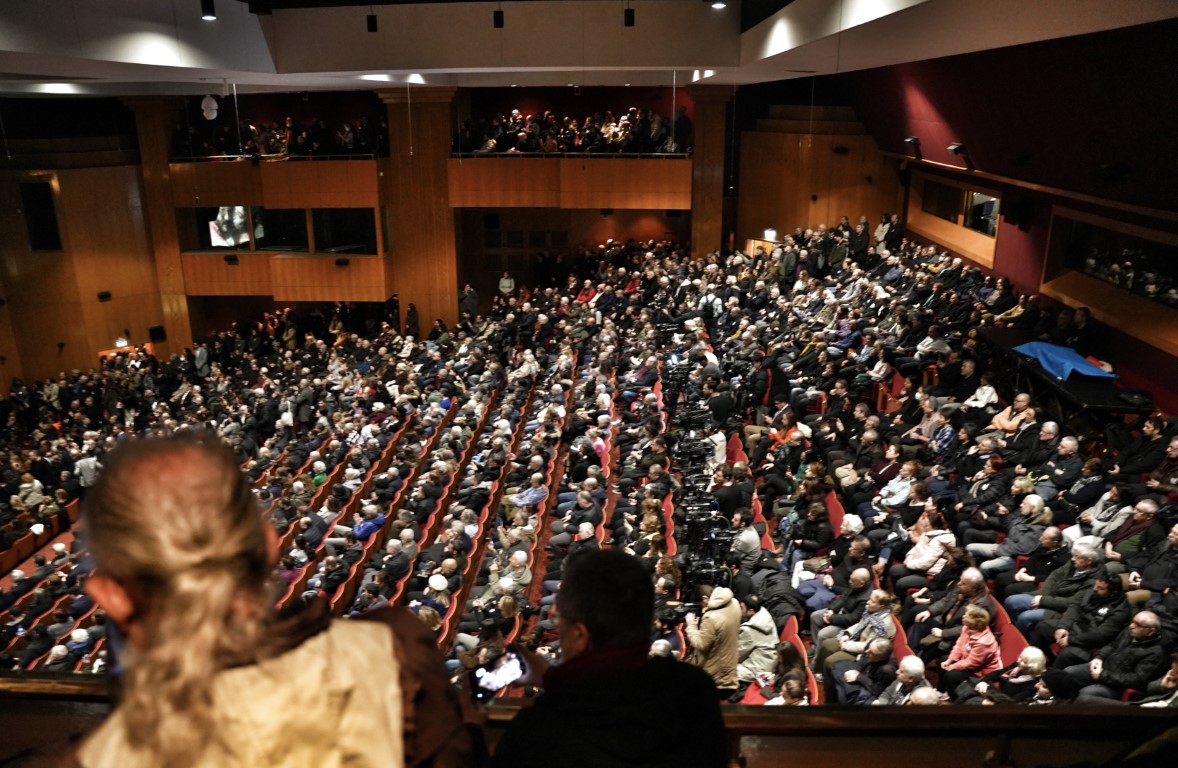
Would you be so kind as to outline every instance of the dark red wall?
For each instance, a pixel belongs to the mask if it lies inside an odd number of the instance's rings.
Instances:
[[[962,166],[963,162],[947,152],[948,143],[963,142],[978,170],[1113,200],[1178,211],[1178,187],[1173,181],[1178,153],[1178,106],[1174,98],[1175,74],[1173,46],[1178,36],[1178,20],[1096,34],[870,70],[850,76],[853,105],[883,151],[905,152],[904,137],[914,135],[921,139],[924,159]]]
[[[963,143],[976,170],[1110,201],[1173,212],[1178,211],[1178,107],[1174,95],[1173,41],[1178,39],[1178,20],[1097,34],[902,65],[843,75],[828,86],[843,92],[882,150],[907,154],[906,136],[920,137],[922,159],[964,168],[955,178],[967,177],[964,158],[948,154],[949,143]],[[1002,222],[993,271],[1007,276],[1021,292],[1038,292],[1047,250],[1052,205],[1057,204],[1164,231],[1178,232],[1175,221],[1128,213],[1093,203],[1013,187],[1002,190],[1004,213],[1017,206],[1023,215],[1021,227]],[[1104,329],[1104,346],[1124,385],[1151,389],[1159,406],[1168,412],[1178,411],[1178,359],[1120,332]]]

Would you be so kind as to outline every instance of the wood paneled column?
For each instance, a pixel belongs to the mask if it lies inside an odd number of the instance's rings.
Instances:
[[[692,218],[691,249],[692,255],[698,257],[719,249],[723,242],[724,166],[727,131],[727,105],[733,93],[733,88],[722,86],[688,86],[688,92],[695,103],[692,166]]]
[[[167,340],[154,346],[156,356],[162,358],[191,346],[193,342],[177,229],[169,162],[173,129],[183,107],[182,100],[166,97],[130,97],[123,101],[135,114],[139,147],[145,221],[150,247],[153,254]]]
[[[377,91],[387,106],[390,143],[390,154],[385,180],[387,187],[388,254],[385,273],[387,294],[399,294],[402,322],[410,302],[417,306],[423,336],[439,317],[449,326],[457,322],[458,276],[455,231],[455,211],[450,207],[447,172],[447,161],[450,155],[451,111],[456,89],[436,87],[410,87]]]

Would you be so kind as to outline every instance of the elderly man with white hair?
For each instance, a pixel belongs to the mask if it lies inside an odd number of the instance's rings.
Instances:
[[[876,705],[907,705],[916,691],[922,689],[931,689],[935,695],[937,693],[925,677],[925,664],[918,656],[910,655],[903,658],[900,662],[895,681],[882,692],[871,704]]]
[[[486,605],[499,594],[511,594],[519,597],[531,585],[533,577],[532,571],[528,566],[528,552],[520,550],[516,550],[508,557],[506,569],[500,569],[498,561],[492,561],[490,568],[491,582],[478,599]]]
[[[366,564],[361,587],[373,581],[378,573],[383,573],[383,582],[386,587],[397,584],[400,579],[409,573],[412,564],[401,539],[389,539],[385,545],[384,552],[375,554]]]
[[[1050,502],[1080,478],[1084,461],[1078,454],[1079,442],[1074,436],[1064,436],[1059,442],[1055,450],[1055,454],[1038,465],[1026,468],[1016,466],[1016,474],[1026,474],[1034,483],[1034,491],[1046,501]]]
[[[354,493],[359,489],[363,482],[362,472],[358,468],[349,466],[345,469],[344,476],[343,486],[348,489],[350,493]]]
[[[1000,543],[968,543],[965,549],[980,563],[979,567],[987,578],[992,578],[998,574],[1013,568],[1016,558],[1029,555],[1039,547],[1041,535],[1046,528],[1046,522],[1051,516],[1044,514],[1045,500],[1036,494],[1028,494],[1021,502],[1016,514],[1008,514],[1005,519],[1005,539]]]
[[[65,645],[56,645],[51,648],[45,664],[42,668],[42,671],[51,672],[72,672],[77,661],[69,652]]]

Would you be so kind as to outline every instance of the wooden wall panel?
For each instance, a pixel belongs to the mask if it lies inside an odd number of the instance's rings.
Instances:
[[[269,257],[272,292],[275,301],[383,301],[386,297],[385,288],[384,259],[380,257],[368,257],[350,256],[348,266],[336,266],[334,256],[301,256],[275,255]]]
[[[20,375],[29,381],[76,367],[89,368],[95,363],[85,352],[84,322],[82,322],[74,263],[67,251],[32,251],[29,245],[19,188],[21,181],[49,181],[54,187],[55,206],[59,209],[60,187],[55,174],[4,174],[0,192],[0,245],[8,310],[11,314],[16,355],[0,348],[0,354],[12,358],[14,367],[4,364],[5,377]],[[14,370],[19,360],[20,371]],[[59,350],[57,342],[65,345]]]
[[[137,166],[60,171],[59,219],[64,247],[73,261],[88,351],[92,353],[114,346],[115,339],[125,336],[133,345],[149,341],[148,328],[163,322],[153,258],[146,231]],[[112,299],[103,303],[98,300],[99,292],[110,292]]]
[[[535,158],[506,157],[502,158],[450,159],[447,164],[451,207],[505,208],[516,207],[536,208],[555,207],[570,209],[689,209],[691,204],[691,161],[685,159]]]
[[[174,203],[179,208],[238,205],[262,205],[263,200],[260,171],[258,167],[245,160],[226,162],[170,163],[170,173]]]
[[[737,223],[737,242],[763,237],[764,228],[773,227],[782,233],[823,224],[834,226],[844,214],[854,223],[862,214],[867,216],[873,228],[882,211],[899,211],[902,192],[894,162],[883,157],[870,137],[790,134],[747,132],[742,135],[740,190]],[[834,146],[846,147],[846,154],[835,154]]]
[[[91,359],[96,360],[96,351],[113,347],[117,338],[126,337],[131,344],[138,345],[150,341],[148,329],[156,325],[164,325],[162,307],[158,294],[137,295],[112,292],[112,300],[105,302],[90,300],[79,304],[84,321],[85,339]]]
[[[453,124],[451,113],[454,90],[446,88],[413,88],[411,104],[404,90],[387,90],[380,93],[387,106],[390,141],[390,156],[387,162],[389,253],[386,271],[386,295],[398,294],[402,314],[412,302],[418,309],[422,325],[428,327],[434,318],[442,318],[448,325],[457,322],[458,280],[455,229],[455,210],[450,207],[448,173],[450,142],[448,134],[438,127]]]
[[[383,301],[387,296],[385,291],[384,259],[380,257],[348,256],[348,266],[336,266],[336,256],[293,256],[289,254],[253,253],[238,253],[238,265],[227,265],[222,254],[183,254],[185,277],[191,296],[273,296],[275,301]]]
[[[56,173],[32,173],[6,172],[0,175],[0,267],[8,293],[5,298],[15,304],[51,306],[55,302],[77,302],[79,298],[73,262],[64,251],[34,251],[30,248],[19,185],[23,182],[47,182],[52,184],[56,206],[60,195],[60,187]]]
[[[299,208],[375,208],[382,200],[378,172],[378,161],[374,160],[342,160],[266,162],[259,165],[263,204],[268,208],[280,209]]]
[[[32,370],[23,360],[28,341],[29,324],[22,321],[27,314],[42,306],[50,306],[53,299],[52,281],[68,270],[72,279],[72,264],[59,253],[37,254],[30,252],[23,214],[19,185],[22,180],[54,180],[54,176],[6,172],[0,174],[0,293],[7,301],[6,307],[0,308],[0,355],[5,359],[0,365],[0,382],[6,391],[13,377],[30,378],[25,369]],[[61,299],[71,298],[76,301],[76,289],[71,278],[68,287],[62,292]]]
[[[560,174],[560,208],[671,209],[689,209],[691,205],[691,185],[692,161],[683,159],[652,159],[612,160],[588,158],[564,158],[559,160]]]
[[[186,286],[191,296],[271,295],[272,290],[270,260],[271,256],[264,253],[246,253],[238,252],[238,265],[227,264],[223,253],[187,253],[182,255]]]
[[[0,306],[0,391],[8,392],[13,378],[23,377],[23,367],[15,327],[14,309],[11,303]],[[9,292],[1,275],[0,278],[0,296],[8,296]]]
[[[1003,225],[999,223],[996,237],[991,237],[964,227],[961,223],[963,216],[959,213],[956,224],[922,211],[923,185],[928,176],[913,173],[905,225],[907,229],[922,237],[932,241],[987,268],[993,268],[998,239],[1002,236]],[[936,177],[934,181],[949,186],[954,186],[963,190],[967,187],[999,196],[1001,192],[973,184],[959,183],[946,178]]]
[[[162,321],[163,313],[156,284],[154,260],[146,238],[137,167],[125,166],[62,171],[51,174],[5,174],[0,180],[0,270],[7,305],[0,313],[9,316],[7,332],[0,316],[0,377],[21,375],[27,379],[37,379],[75,368],[85,370],[97,365],[97,351],[108,347],[127,330],[132,343],[146,342],[148,327]],[[31,251],[18,191],[21,180],[47,180],[53,185],[55,208],[63,247],[57,251]],[[98,302],[98,291],[111,291],[112,301]],[[11,347],[5,335],[10,332]]]
[[[79,293],[81,301],[91,301],[99,291],[109,291],[113,294],[147,295],[157,292],[154,264],[150,254],[137,168],[133,166],[59,171],[60,192],[59,221],[65,246],[74,259]]]
[[[561,167],[559,158],[530,158],[507,157],[499,158],[451,159],[447,162],[450,206],[455,207],[525,207],[534,208],[557,207],[561,205]]]
[[[734,89],[720,86],[697,86],[687,89],[696,104],[693,147],[691,200],[692,220],[691,252],[693,256],[702,256],[721,247],[723,240],[724,181],[725,150],[727,131],[727,104]]]
[[[180,100],[166,97],[137,97],[123,100],[135,113],[140,159],[140,186],[143,191],[145,220],[163,314],[163,321],[168,337],[167,341],[155,346],[156,354],[162,358],[192,345],[192,336],[177,231],[177,221],[170,174],[169,156],[172,144],[172,131],[181,105]]]

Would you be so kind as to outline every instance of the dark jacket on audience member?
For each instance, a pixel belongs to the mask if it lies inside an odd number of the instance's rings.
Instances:
[[[1135,641],[1130,634],[1130,628],[1126,627],[1113,642],[1099,650],[1096,655],[1103,661],[1103,671],[1100,682],[1113,688],[1122,690],[1130,688],[1143,691],[1151,681],[1161,676],[1170,665],[1168,656],[1157,635],[1141,640]]]
[[[727,743],[714,683],[699,667],[664,658],[646,659],[646,647],[634,649],[606,648],[592,650],[548,671],[543,694],[535,700],[535,705],[518,713],[498,744],[491,764],[497,768],[549,768],[554,765],[575,768],[611,768],[636,767],[681,768],[692,766],[722,768],[727,765]]]

